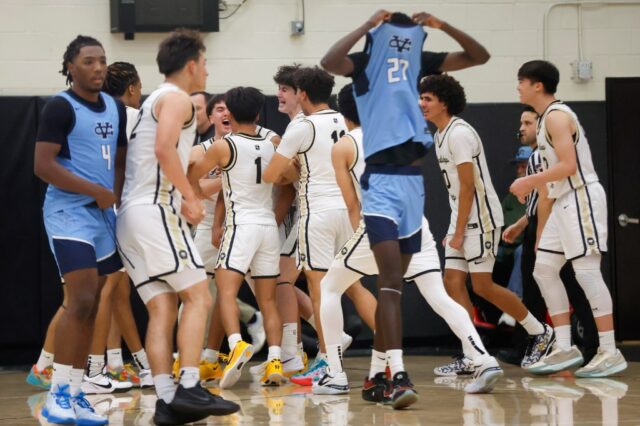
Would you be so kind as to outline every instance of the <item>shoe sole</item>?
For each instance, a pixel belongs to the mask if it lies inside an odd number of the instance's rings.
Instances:
[[[542,366],[537,368],[533,367],[530,367],[526,369],[530,373],[538,375],[547,375],[555,373],[576,367],[582,364],[585,361],[581,355],[580,357],[565,361],[559,364],[552,366]]]
[[[224,372],[219,384],[220,388],[224,389],[229,388],[236,384],[240,377],[242,372],[242,368],[251,358],[253,354],[253,345],[247,346],[238,359],[238,360],[234,366],[227,365]]]
[[[477,383],[475,381],[464,387],[466,393],[475,394],[490,393],[494,388],[499,379],[503,377],[504,373],[500,368],[499,370],[490,371],[481,377],[482,381],[482,385],[476,387]]]
[[[41,412],[42,416],[46,418],[49,423],[62,424],[68,424],[75,425],[76,423],[76,419],[74,418],[62,418],[53,416],[49,416],[48,410],[44,407]]]
[[[574,373],[576,377],[585,378],[599,378],[608,377],[623,371],[629,367],[626,361],[622,364],[620,364],[608,369],[603,372],[597,373],[595,374],[587,372],[580,372],[580,369]]]
[[[350,390],[349,388],[345,389],[338,389],[326,386],[314,386],[312,389],[312,393],[316,395],[335,395],[348,394]]]
[[[552,352],[553,345],[554,345],[556,341],[555,333],[554,331],[545,351],[540,358],[541,359],[546,356],[550,353]],[[527,365],[523,365],[522,362],[519,364],[521,368],[528,370],[529,369],[531,365],[535,365],[535,363]]]
[[[433,372],[435,376],[442,377],[459,377],[470,376],[474,374],[474,371],[457,373],[448,373],[446,374],[440,373],[435,370]]]
[[[392,405],[393,409],[402,409],[407,407],[413,404],[418,401],[418,395],[413,391],[409,390],[406,391],[400,396],[396,399],[392,401],[391,405]]]
[[[285,376],[283,374],[279,373],[272,373],[265,379],[267,380],[261,381],[261,382],[263,386],[278,386],[286,382],[287,380]]]

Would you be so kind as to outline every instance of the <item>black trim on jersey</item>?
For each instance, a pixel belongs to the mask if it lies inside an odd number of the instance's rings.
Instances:
[[[547,114],[550,112],[549,109],[552,105],[559,103],[561,104],[563,103],[559,100],[554,100],[548,105],[540,115],[538,120],[537,127],[536,135],[539,134],[542,124],[543,120],[545,119]],[[546,127],[545,125],[545,129],[546,131]]]
[[[190,119],[186,122],[184,123],[182,128],[183,130],[188,128],[193,124],[196,117],[196,114],[195,107],[192,103],[192,113]]]
[[[172,240],[166,220],[166,214],[162,206],[158,205],[161,214],[161,218],[165,231],[167,237],[172,250],[174,256],[175,266],[171,273],[176,272],[179,267],[179,262],[177,252]]]
[[[580,207],[577,195],[577,191],[573,190],[576,205],[576,209],[578,217],[578,222],[584,250],[582,255],[586,254],[587,250],[587,245],[585,236],[582,224],[582,218],[580,210]]]
[[[554,251],[555,250],[546,249],[539,247],[538,246],[538,251],[546,252],[550,253],[564,256],[565,254],[564,252]]]
[[[314,271],[327,272],[328,272],[328,269],[326,268],[319,268],[311,267],[309,264],[309,269]]]
[[[353,170],[358,161],[360,155],[357,143],[355,139],[351,134],[348,133],[344,136],[348,136],[351,140],[353,144],[355,153],[355,157],[353,161],[349,167],[349,170],[355,178],[355,173],[353,173]],[[357,182],[357,177],[356,180]]]
[[[250,135],[246,133],[240,132],[239,133],[235,133],[235,135],[241,136],[246,138],[248,139],[260,141],[266,141],[266,134],[265,136],[261,136],[258,131],[257,133],[256,131],[256,135]]]
[[[466,260],[464,261],[468,260],[467,259],[463,257],[451,256],[445,256],[445,260],[448,259]]]
[[[311,121],[307,119],[303,119],[302,122],[306,122],[310,124],[313,132],[313,135],[311,144],[303,151],[298,152],[299,156],[301,154],[305,154],[311,149],[315,142],[316,135],[315,126],[312,121]]]
[[[460,118],[456,117],[454,119],[450,121],[446,128],[445,127],[444,132],[441,137],[439,135],[437,139],[441,139],[441,142],[437,145],[439,149],[440,148],[445,139],[445,138],[448,133],[452,128],[455,122],[459,120],[459,119]],[[437,135],[440,132],[436,132]]]
[[[409,277],[403,277],[403,280],[409,282],[407,281],[412,281],[416,278],[423,275],[430,273],[434,273],[436,272],[440,273],[442,269],[438,268],[436,269],[431,269],[420,272]]]
[[[158,196],[159,196],[160,180],[161,179],[160,172],[160,167],[158,163],[157,167],[156,186],[154,197],[153,204],[157,204]]]
[[[251,276],[252,279],[265,279],[276,278],[280,275],[278,273],[277,275],[273,275],[255,276]]]
[[[480,177],[483,184],[484,190],[484,197],[487,204],[487,209],[488,209],[493,229],[497,228],[493,215],[489,201],[487,190],[487,186],[485,182],[483,174],[481,165],[479,159],[479,155],[474,157],[476,160],[478,168],[480,173]],[[478,216],[478,219],[480,223],[482,222],[480,216]],[[477,189],[476,192],[477,194]],[[479,210],[479,205],[478,208]]]
[[[306,152],[301,154],[304,157],[307,170],[307,177],[305,185],[305,200],[306,208],[307,212],[305,222],[305,230],[304,228],[306,247],[306,257],[305,261],[312,270],[310,259],[310,251],[308,234],[309,224],[310,215],[311,215],[309,203],[308,190],[310,178],[310,169],[308,163],[308,158]],[[314,134],[314,141],[315,139],[315,132]]]
[[[348,261],[350,257],[362,241],[362,240],[366,234],[366,230],[363,230],[362,234],[359,236],[358,240],[354,243],[353,247],[349,250],[344,259],[344,266],[348,269],[361,275],[367,277],[375,275],[376,274],[369,274],[359,270],[350,266],[349,267]]]
[[[592,222],[594,230],[596,241],[597,246],[599,251],[601,251],[599,238],[599,234],[597,228],[596,222],[593,213],[593,208],[590,194],[589,193],[588,187],[585,183],[584,187],[588,202],[590,213],[590,215]]]
[[[228,163],[226,166],[222,167],[222,170],[226,171],[230,170],[234,167],[237,160],[237,150],[235,146],[235,142],[228,136],[225,136],[223,139],[226,141],[229,146],[230,152],[230,158]]]
[[[298,241],[297,238],[290,253],[280,253],[280,256],[286,257],[290,257],[297,251],[298,245]],[[294,230],[291,230],[291,232],[294,232]],[[297,232],[296,230],[295,232]]]

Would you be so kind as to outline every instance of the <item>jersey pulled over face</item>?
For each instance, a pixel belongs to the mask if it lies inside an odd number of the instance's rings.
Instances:
[[[155,114],[155,107],[158,100],[164,95],[170,92],[182,91],[178,87],[170,83],[163,83],[147,98],[141,107],[136,123],[131,133],[127,155],[125,182],[122,198],[122,203],[118,211],[123,211],[132,205],[161,204],[172,207],[179,213],[181,204],[181,195],[165,175],[161,169],[155,153],[155,149],[158,123]],[[176,148],[183,168],[183,172],[186,172],[188,163],[189,153],[195,138],[196,127],[195,110],[193,110],[191,118],[181,129]]]
[[[474,129],[466,122],[460,118],[454,116],[443,130],[436,132],[435,139],[436,153],[438,161],[449,196],[451,211],[451,217],[448,234],[454,234],[458,215],[460,183],[457,166],[464,163],[473,163],[474,197],[465,230],[465,235],[472,235],[486,233],[503,225],[503,217],[501,205],[492,184],[480,138]]]
[[[561,111],[569,115],[575,124],[576,132],[573,136],[573,142],[575,146],[576,153],[577,169],[576,173],[563,179],[556,181],[547,183],[548,197],[556,199],[569,192],[599,180],[594,167],[589,145],[584,130],[574,112],[566,105],[559,101],[550,104],[540,117],[536,137],[543,168],[547,169],[558,163],[559,160],[554,148],[551,138],[547,131],[545,123],[549,113],[553,111]]]

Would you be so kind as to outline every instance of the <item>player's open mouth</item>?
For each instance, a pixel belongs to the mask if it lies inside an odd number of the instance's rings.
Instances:
[[[227,120],[223,120],[222,123],[224,126],[229,126],[230,124],[231,123]]]

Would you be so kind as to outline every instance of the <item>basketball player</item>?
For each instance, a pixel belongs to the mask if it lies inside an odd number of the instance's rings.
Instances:
[[[340,92],[338,98],[340,111],[344,116],[349,132],[336,143],[332,150],[332,158],[337,180],[349,211],[350,221],[356,232],[335,258],[327,274],[322,281],[321,317],[327,345],[329,367],[325,376],[313,384],[313,392],[317,394],[335,394],[348,393],[349,389],[347,379],[342,366],[342,350],[338,331],[343,328],[340,299],[349,284],[365,275],[376,275],[378,271],[360,212],[360,187],[358,182],[365,167],[362,143],[362,132],[351,85],[346,85]],[[406,281],[415,280],[420,291],[433,309],[446,320],[472,356],[478,372],[475,382],[467,387],[467,392],[480,393],[489,392],[502,373],[494,358],[489,356],[465,310],[446,294],[440,273],[440,261],[426,219],[423,219],[422,231],[423,235],[421,252],[413,257],[405,276]],[[378,358],[383,361],[378,369],[372,369],[363,387],[362,395],[365,400],[382,403],[391,402],[385,395],[388,384],[384,376],[385,362],[384,354]]]
[[[275,290],[278,274],[279,238],[273,209],[272,184],[262,183],[262,169],[267,167],[275,151],[275,147],[269,138],[258,135],[256,123],[264,102],[264,97],[260,91],[251,87],[238,87],[228,91],[225,96],[232,132],[221,139],[214,142],[203,158],[194,164],[188,174],[191,183],[200,193],[199,180],[202,175],[216,167],[221,168],[226,212],[225,229],[216,265],[216,281],[221,319],[228,337],[230,352],[229,360],[220,383],[220,388],[228,388],[234,385],[240,377],[242,366],[253,356],[253,347],[241,339],[236,298],[244,277],[249,270],[254,281],[257,302],[264,315],[269,350],[267,367],[261,381],[265,385],[279,385],[285,379],[282,373],[281,348],[282,326],[275,303]]]
[[[149,313],[146,345],[158,399],[154,419],[157,424],[171,424],[191,422],[213,415],[223,415],[235,412],[239,409],[238,405],[213,395],[200,386],[198,365],[204,334],[206,316],[212,302],[207,286],[206,273],[185,222],[196,224],[204,217],[204,207],[190,186],[185,174],[190,150],[195,136],[195,108],[188,94],[204,88],[207,75],[202,39],[196,31],[176,30],[162,41],[156,59],[160,72],[165,75],[165,81],[144,102],[131,136],[122,202],[118,212],[117,233],[120,251],[128,272]],[[177,342],[182,365],[179,386],[175,387],[171,374],[172,334],[176,322],[178,296],[184,305],[182,319],[178,327]]]
[[[420,84],[420,102],[425,118],[435,124],[438,129],[435,142],[438,161],[449,196],[451,211],[451,219],[445,240],[445,265],[444,282],[449,294],[469,311],[471,303],[465,286],[466,278],[470,272],[474,292],[517,320],[535,341],[529,346],[522,363],[523,369],[538,361],[550,348],[554,338],[553,330],[536,319],[526,308],[515,294],[492,281],[492,272],[503,220],[501,207],[491,181],[481,140],[474,129],[457,115],[463,111],[466,104],[464,89],[452,76],[428,76]],[[459,374],[467,370],[474,370],[474,365],[465,357],[447,366],[436,368],[435,373],[439,375]]]
[[[113,207],[117,199],[114,189],[116,174],[122,174],[126,152],[126,116],[124,106],[101,91],[107,68],[105,52],[101,44],[92,37],[78,36],[68,45],[64,54],[61,72],[72,88],[54,96],[44,108],[35,150],[35,174],[49,184],[43,207],[44,222],[50,245],[67,290],[67,305],[59,320],[56,332],[52,382],[43,413],[50,423],[62,424],[79,422],[89,425],[108,424],[107,418],[95,412],[80,390],[100,294],[107,274],[117,271],[122,265],[116,251],[114,230],[115,218]]]
[[[611,296],[600,271],[601,255],[607,248],[607,217],[606,196],[594,168],[588,141],[576,115],[570,108],[555,98],[559,75],[557,68],[547,61],[535,60],[523,64],[518,71],[518,88],[521,102],[532,106],[540,116],[537,129],[537,142],[544,171],[518,179],[511,185],[511,191],[522,200],[536,187],[542,199],[546,195],[553,203],[545,210],[539,200],[538,208],[538,250],[533,274],[546,302],[557,336],[553,351],[527,368],[533,373],[546,374],[581,365],[583,358],[577,347],[571,345],[569,300],[559,275],[560,270],[567,261],[571,261],[576,277],[588,300],[598,329],[600,346],[596,355],[588,364],[574,372],[577,377],[606,377],[627,369],[627,363],[615,344]]]
[[[344,120],[340,114],[330,109],[328,103],[334,83],[333,77],[324,71],[317,68],[301,68],[294,73],[294,80],[297,90],[297,98],[306,118],[294,123],[287,129],[270,165],[265,171],[263,177],[266,182],[279,182],[287,170],[294,168],[289,164],[295,156],[300,163],[299,198],[300,215],[298,229],[298,239],[297,262],[298,268],[303,270],[307,279],[315,318],[319,318],[320,296],[320,281],[328,269],[333,257],[353,232],[348,217],[347,210],[341,195],[330,160],[331,147],[346,131]],[[326,365],[324,358],[326,352],[320,323],[315,321],[320,344],[320,352],[317,365],[308,372],[321,376]],[[304,384],[310,385],[312,377],[304,377]]]
[[[196,139],[193,145],[200,143],[213,137],[215,131],[214,127],[210,121],[206,109],[212,95],[205,91],[198,91],[191,94],[191,98],[196,108]]]

